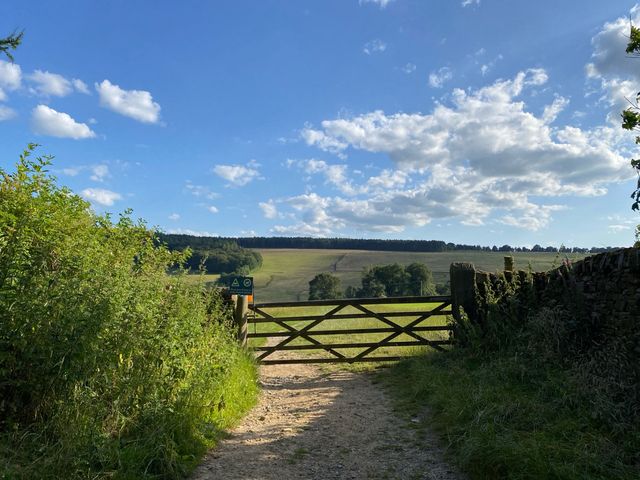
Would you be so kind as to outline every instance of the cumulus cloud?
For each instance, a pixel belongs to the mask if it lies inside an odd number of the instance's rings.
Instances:
[[[211,213],[215,214],[219,212],[219,209],[216,207],[212,205],[211,205],[207,207],[207,210]]]
[[[243,186],[260,177],[259,171],[251,166],[251,163],[250,166],[236,165],[217,165],[213,168],[213,172],[220,177],[228,181],[230,185],[237,186]]]
[[[45,105],[39,105],[32,110],[32,125],[34,132],[39,134],[63,138],[70,138],[77,139],[92,138],[97,135],[85,124],[77,122],[67,113],[59,112]]]
[[[90,93],[86,84],[81,79],[75,79],[69,80],[61,75],[47,71],[36,70],[25,78],[34,85],[29,89],[33,93],[42,96],[52,96],[63,97],[68,95],[75,91],[86,94]]]
[[[452,72],[450,68],[446,67],[441,67],[438,71],[430,73],[428,81],[430,86],[436,88],[442,88],[446,82],[452,79]]]
[[[326,183],[331,185],[343,193],[349,195],[353,195],[357,193],[357,189],[352,184],[349,178],[348,169],[347,165],[343,164],[329,164],[323,160],[313,159],[304,159],[306,160],[290,161],[290,165],[296,165],[309,175],[321,174],[324,178]]]
[[[385,51],[387,47],[386,43],[379,39],[375,39],[366,43],[363,48],[363,52],[367,55],[371,55],[375,53],[380,53]]]
[[[120,114],[134,119],[143,123],[159,123],[161,106],[154,101],[150,92],[142,90],[125,90],[105,79],[100,84],[96,83],[95,88],[99,95],[100,102],[101,106]]]
[[[103,164],[95,165],[91,167],[92,174],[90,177],[91,180],[102,182],[103,181],[110,176],[110,174],[108,166]]]
[[[20,66],[17,64],[1,60],[0,59],[0,88],[10,91],[16,90],[21,87],[22,74]]]
[[[0,101],[7,101],[7,91],[14,91],[21,87],[22,75],[20,66],[16,64],[2,60],[0,60]],[[6,106],[3,111],[5,111],[4,118],[0,117],[0,120],[10,118],[8,115],[9,110]]]
[[[272,199],[267,202],[259,202],[259,206],[262,211],[265,218],[272,219],[277,218],[278,214],[277,208]]]
[[[168,216],[168,218],[169,220],[176,221],[180,219],[180,215],[177,213],[173,213]]]
[[[354,117],[323,121],[318,129],[307,126],[302,132],[302,138],[309,144],[328,152],[344,155],[353,150],[384,154],[394,162],[395,166],[367,179],[364,184],[350,186],[363,198],[319,197],[299,196],[281,201],[297,213],[303,223],[319,229],[346,226],[369,231],[399,232],[408,226],[422,226],[437,218],[456,218],[466,225],[480,225],[493,221],[533,230],[544,228],[552,219],[553,213],[565,207],[557,200],[562,197],[604,195],[609,184],[628,180],[631,174],[625,156],[621,154],[628,145],[620,129],[606,126],[583,129],[571,126],[551,126],[569,101],[558,95],[537,115],[528,110],[522,98],[523,92],[543,85],[549,80],[546,71],[538,68],[520,72],[511,79],[497,81],[480,89],[468,91],[453,89],[450,105],[438,104],[430,114],[387,114],[377,111]],[[324,172],[328,164],[310,164],[312,170]]]
[[[73,87],[72,83],[61,75],[45,71],[37,70],[26,78],[36,85],[30,89],[32,92],[38,95],[47,96],[54,96],[63,97],[68,95],[73,92]]]
[[[637,5],[631,9],[629,16],[620,17],[613,21],[605,23],[598,33],[592,39],[593,52],[590,63],[586,65],[585,70],[588,78],[600,83],[602,94],[601,100],[606,101],[616,112],[628,106],[627,98],[633,100],[637,91],[637,86],[640,81],[640,72],[637,67],[637,61],[631,60],[625,52],[629,37],[630,24],[638,25],[640,21],[640,6]]]
[[[81,191],[81,196],[90,202],[99,204],[105,206],[110,206],[123,197],[120,194],[109,190],[98,188],[88,188]]]

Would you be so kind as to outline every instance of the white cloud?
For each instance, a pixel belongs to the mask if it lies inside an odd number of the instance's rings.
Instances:
[[[36,70],[26,78],[35,85],[29,89],[34,94],[42,96],[52,96],[63,97],[71,94],[74,90],[86,94],[90,93],[87,86],[82,80],[76,79],[69,80],[61,75],[47,71]]]
[[[0,89],[11,91],[16,90],[21,86],[22,73],[19,65],[14,63],[8,62],[0,59]]]
[[[3,105],[0,105],[0,121],[5,121],[13,118],[18,115],[17,114],[14,110],[10,108]]]
[[[120,114],[134,119],[144,123],[158,123],[161,108],[159,104],[154,102],[150,92],[141,90],[125,90],[105,79],[100,84],[96,83],[95,88],[99,95],[101,106]]]
[[[409,74],[413,73],[416,69],[416,65],[412,63],[408,62],[405,66],[402,67],[402,71],[407,74]]]
[[[452,72],[450,68],[446,67],[441,67],[438,71],[430,73],[428,81],[430,86],[436,88],[442,88],[444,85],[444,83],[452,79]]]
[[[243,186],[260,177],[260,175],[257,169],[241,165],[217,165],[213,168],[213,172],[220,177],[226,180],[231,184],[235,186]]]
[[[202,197],[211,200],[219,197],[219,194],[211,191],[208,187],[201,185],[195,185],[188,181],[185,186],[185,187],[189,193],[196,197]]]
[[[26,77],[36,85],[31,89],[36,94],[44,96],[54,96],[63,97],[72,93],[73,89],[71,82],[60,75],[46,71],[37,70]]]
[[[480,5],[480,0],[463,0],[461,4],[463,8],[464,7],[475,5]]]
[[[383,9],[394,0],[359,0],[360,5],[369,3],[376,4],[382,9]]]
[[[377,38],[366,43],[363,48],[363,52],[368,55],[376,53],[384,52],[388,45],[381,40]]]
[[[66,113],[59,112],[45,105],[39,105],[32,110],[32,125],[35,133],[57,137],[79,139],[96,137],[96,134],[86,124],[77,122],[72,117]]]
[[[388,169],[385,169],[377,176],[370,177],[367,182],[368,187],[374,189],[391,189],[404,187],[408,179],[408,174],[405,172],[397,170],[393,171]]]
[[[484,76],[488,74],[490,70],[492,70],[496,63],[501,60],[503,59],[503,55],[499,54],[492,60],[487,63],[482,64],[480,69],[482,76]]]
[[[560,112],[564,110],[569,103],[569,100],[561,96],[557,96],[552,103],[552,104],[545,106],[544,111],[543,109],[542,119],[545,124],[549,124],[554,122]]]
[[[629,231],[633,228],[631,225],[621,224],[613,224],[608,226],[608,229],[613,233],[619,233],[627,231]]]
[[[102,182],[103,181],[110,176],[110,174],[108,166],[103,164],[95,165],[91,167],[92,174],[90,177],[91,180]]]
[[[219,237],[220,234],[206,231],[198,231],[190,229],[184,229],[180,228],[178,229],[170,229],[167,233],[174,234],[179,234],[196,236],[201,237]]]
[[[79,79],[78,79],[73,78],[71,82],[76,91],[80,92],[81,93],[89,95],[90,91],[86,83]]]
[[[537,116],[526,109],[526,104],[520,97],[524,90],[544,85],[549,79],[543,68],[519,72],[513,79],[499,81],[474,91],[452,90],[450,105],[438,104],[430,114],[387,114],[377,111],[354,117],[323,121],[320,129],[304,128],[302,136],[308,144],[344,156],[351,149],[386,154],[397,165],[365,180],[364,185],[351,185],[352,189],[365,198],[345,199],[338,197],[294,197],[281,201],[290,206],[301,222],[315,228],[336,230],[343,226],[370,231],[401,231],[404,227],[425,225],[435,218],[456,218],[466,225],[477,225],[495,221],[532,230],[544,228],[552,219],[553,213],[564,207],[556,201],[559,197],[604,195],[609,184],[628,180],[631,175],[623,152],[629,145],[620,129],[607,126],[585,129],[569,126],[551,126],[569,100],[558,96]],[[320,164],[316,169],[321,171],[325,168]]]
[[[325,182],[333,186],[343,193],[349,195],[353,195],[358,192],[353,186],[348,176],[348,169],[347,165],[341,164],[329,164],[323,160],[313,159],[307,159],[292,162],[301,168],[308,174],[320,174],[324,176]]]
[[[97,188],[88,188],[81,191],[81,196],[93,203],[95,203],[106,206],[110,206],[114,204],[114,202],[119,200],[123,197],[120,194],[109,190]]]
[[[265,218],[272,219],[276,218],[278,215],[277,207],[271,199],[267,202],[260,202],[259,205],[262,211]]]
[[[173,213],[168,216],[168,218],[169,220],[176,221],[180,219],[180,215],[177,213]]]
[[[631,9],[629,16],[620,17],[614,21],[605,23],[601,29],[592,39],[593,51],[591,61],[584,69],[588,78],[599,82],[603,95],[601,99],[607,102],[617,114],[620,110],[629,106],[627,99],[634,100],[637,92],[637,86],[640,81],[640,72],[637,61],[629,58],[625,51],[629,36],[630,24],[638,25],[640,21],[640,6],[637,5]]]
[[[208,206],[207,209],[209,212],[215,214],[219,212],[219,209],[216,207],[212,205],[210,206]]]

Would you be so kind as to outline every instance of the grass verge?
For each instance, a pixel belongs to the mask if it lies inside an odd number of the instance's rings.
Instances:
[[[640,428],[617,429],[593,418],[590,397],[579,394],[570,377],[560,368],[536,363],[527,358],[504,355],[480,358],[461,348],[443,354],[435,353],[408,359],[380,373],[382,381],[389,389],[399,410],[405,414],[422,418],[422,427],[435,429],[443,438],[453,461],[474,479],[593,479],[629,480],[640,478]]]

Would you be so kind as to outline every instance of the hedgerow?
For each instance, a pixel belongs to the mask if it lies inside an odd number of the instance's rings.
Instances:
[[[189,285],[179,267],[187,257],[156,244],[154,231],[125,212],[116,222],[109,216],[92,213],[89,204],[66,188],[58,186],[47,170],[51,158],[31,159],[32,144],[21,157],[14,173],[0,172],[0,478],[179,478],[188,472],[221,431],[242,414],[254,401],[257,387],[254,362],[237,346],[230,329],[230,312],[218,294],[200,285]]]

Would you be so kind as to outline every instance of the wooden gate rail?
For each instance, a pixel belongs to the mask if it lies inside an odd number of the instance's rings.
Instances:
[[[244,334],[249,338],[284,338],[276,344],[254,348],[258,353],[257,360],[264,364],[321,363],[344,362],[348,363],[397,360],[403,358],[399,356],[373,357],[369,355],[382,347],[397,347],[428,346],[441,351],[444,345],[450,345],[452,340],[432,340],[421,336],[416,332],[443,331],[451,331],[453,327],[445,324],[441,325],[419,326],[420,323],[433,316],[451,315],[451,298],[447,296],[414,296],[409,297],[350,299],[292,302],[274,302],[249,305],[249,310],[262,317],[248,318],[246,322],[255,324],[272,323],[282,327],[285,331],[252,333]],[[311,330],[324,321],[334,321],[364,318],[376,319],[382,323],[385,327],[315,330]],[[384,339],[377,341],[330,343],[324,343],[314,338],[316,336],[362,334],[368,333],[389,333]],[[273,308],[316,307],[317,306],[335,307],[322,315],[296,315],[292,312],[283,316],[273,316],[264,310]],[[334,358],[307,358],[265,359],[277,351],[294,351],[296,350],[323,350],[331,354]],[[430,306],[423,310],[387,312],[375,312],[365,306],[379,305],[410,304],[438,303],[435,307]],[[351,358],[335,350],[337,348],[365,348],[361,352]],[[408,325],[402,325],[393,320],[401,317],[415,317]],[[310,344],[300,345],[288,345],[297,338],[305,339]],[[410,336],[413,341],[393,341],[402,334]],[[354,307],[359,313],[338,313],[347,307]],[[302,327],[295,327],[286,322],[310,322]]]

